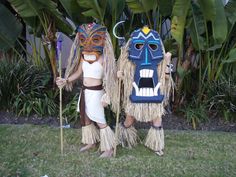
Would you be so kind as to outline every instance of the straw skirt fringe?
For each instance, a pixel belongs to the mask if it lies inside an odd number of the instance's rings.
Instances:
[[[122,147],[126,147],[130,148],[134,147],[137,143],[138,136],[137,134],[137,130],[133,127],[135,126],[132,126],[128,128],[124,127],[120,122],[118,129],[118,138],[122,146]]]
[[[83,126],[82,129],[82,143],[85,144],[94,144],[100,141],[99,132],[99,131],[95,126],[94,124],[89,124],[91,125]]]
[[[146,146],[154,151],[160,151],[164,149],[164,132],[163,128],[159,129],[158,129],[151,127],[148,133],[146,138],[145,145]]]
[[[101,140],[100,145],[101,151],[105,151],[113,149],[115,145],[115,137],[114,133],[108,125],[107,127],[100,129],[100,138]]]

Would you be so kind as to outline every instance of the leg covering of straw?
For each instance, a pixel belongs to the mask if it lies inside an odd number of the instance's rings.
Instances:
[[[99,135],[99,131],[95,126],[94,124],[89,124],[91,125],[83,126],[82,129],[82,143],[85,144],[94,144],[100,141]]]
[[[113,149],[115,145],[115,137],[114,133],[108,125],[107,127],[100,129],[100,136],[101,140],[100,145],[101,151],[105,151]]]
[[[162,151],[164,148],[164,131],[162,127],[151,127],[148,132],[145,142],[145,146],[146,146],[156,152],[157,151]]]
[[[119,126],[118,129],[119,135],[118,133],[118,138],[122,146],[122,147],[126,147],[130,148],[134,147],[137,143],[138,136],[137,134],[137,130],[133,127],[135,126],[131,126],[127,128],[121,123],[117,126]]]

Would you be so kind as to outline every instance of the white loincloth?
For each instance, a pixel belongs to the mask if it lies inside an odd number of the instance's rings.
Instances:
[[[98,123],[105,124],[106,124],[104,109],[104,107],[102,105],[101,99],[105,92],[103,91],[105,90],[92,90],[86,89],[84,90],[85,98],[85,111],[90,120],[91,120]],[[80,112],[79,109],[79,107],[80,97],[78,103],[77,107],[77,111]]]

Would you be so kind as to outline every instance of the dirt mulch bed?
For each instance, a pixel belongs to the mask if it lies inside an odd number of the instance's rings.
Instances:
[[[0,112],[0,124],[28,124],[43,125],[47,125],[57,127],[59,126],[59,119],[55,117],[39,117],[35,115],[28,117],[23,117],[21,116],[19,117],[12,113],[1,111]],[[212,131],[236,132],[236,123],[222,121],[224,120],[216,117],[215,118],[211,118],[208,122],[201,123],[197,126],[197,130]],[[189,123],[182,117],[171,114],[169,114],[163,117],[163,125],[164,129],[179,130],[193,130],[191,123]],[[136,128],[148,128],[151,126],[147,123],[141,123],[139,122],[135,124]],[[72,128],[78,128],[80,127],[78,123],[74,125],[71,125]]]
[[[42,125],[59,126],[59,120],[57,118],[53,117],[40,117],[36,115],[31,116],[27,117],[19,116],[19,117],[16,115],[12,113],[0,111],[0,124],[27,124]]]

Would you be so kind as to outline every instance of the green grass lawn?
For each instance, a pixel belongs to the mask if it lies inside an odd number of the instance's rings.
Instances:
[[[96,149],[85,153],[79,153],[81,134],[81,129],[64,129],[64,156],[60,155],[60,129],[46,126],[22,125],[0,125],[0,176],[16,176],[20,177],[24,176],[37,177],[47,175],[50,177],[71,177],[82,176],[89,177],[115,176],[119,177],[128,176],[141,176],[145,177],[156,176],[201,176],[236,176],[236,133],[215,132],[193,131],[165,131],[165,154],[162,158],[157,156],[141,144],[132,149],[117,147],[117,158],[104,159],[98,158],[100,152]],[[139,130],[142,139],[145,136],[146,130]]]

